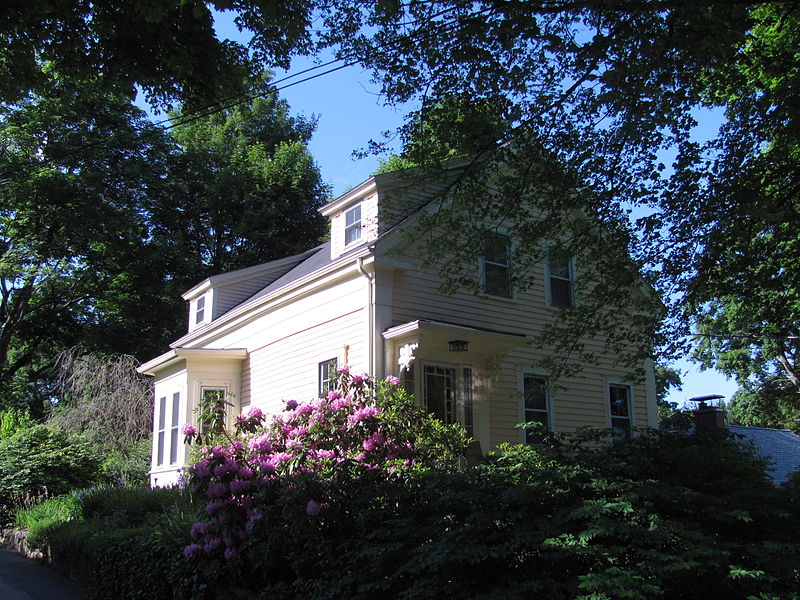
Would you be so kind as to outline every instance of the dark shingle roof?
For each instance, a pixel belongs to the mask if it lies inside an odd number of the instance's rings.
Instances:
[[[800,468],[800,437],[791,431],[787,430],[730,425],[725,427],[732,433],[738,436],[742,436],[741,440],[751,442],[759,455],[770,460],[773,464],[773,469],[769,473],[775,485],[781,485],[787,481],[790,474]]]

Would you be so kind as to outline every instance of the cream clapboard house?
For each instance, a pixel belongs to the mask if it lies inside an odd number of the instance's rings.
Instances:
[[[189,304],[188,333],[173,343],[170,351],[142,365],[138,371],[155,377],[155,404],[151,483],[164,486],[176,482],[188,456],[180,427],[196,421],[195,409],[203,395],[222,390],[234,407],[234,414],[256,406],[269,413],[283,410],[285,400],[310,400],[324,391],[335,368],[348,363],[352,370],[382,377],[396,374],[426,407],[445,421],[463,423],[485,452],[503,442],[525,442],[525,433],[515,426],[522,421],[539,421],[555,431],[570,431],[582,426],[613,427],[623,437],[635,428],[657,425],[653,366],[647,363],[645,384],[631,384],[609,356],[598,366],[587,367],[578,378],[559,380],[559,387],[551,387],[548,374],[532,367],[542,356],[528,341],[547,319],[558,318],[559,311],[575,302],[574,281],[581,268],[570,260],[550,261],[534,273],[540,283],[518,293],[510,285],[507,239],[498,234],[484,256],[476,258],[475,267],[483,275],[484,293],[439,294],[437,273],[418,269],[419,257],[401,234],[410,205],[425,210],[426,191],[399,182],[397,175],[387,174],[371,178],[319,209],[330,221],[330,241],[301,254],[205,279],[182,296]]]

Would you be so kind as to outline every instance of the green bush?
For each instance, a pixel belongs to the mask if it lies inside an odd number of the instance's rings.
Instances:
[[[79,496],[85,518],[112,518],[127,524],[140,524],[154,514],[160,515],[182,502],[189,502],[184,493],[176,488],[160,488],[150,489],[143,487],[136,488],[124,487],[109,487],[81,492]]]
[[[27,411],[12,407],[8,409],[0,411],[0,440],[7,438],[14,434],[16,431],[33,426],[34,422],[31,418]]]
[[[71,494],[52,497],[29,508],[21,509],[16,512],[14,525],[17,529],[28,529],[27,543],[29,547],[36,548],[41,546],[50,530],[65,522],[82,518],[81,504],[77,497]]]
[[[59,429],[37,424],[29,429],[19,430],[9,437],[0,441],[0,494],[4,503],[11,503],[12,496],[35,495],[46,490],[48,495],[59,495],[68,493],[74,489],[89,487],[99,479],[101,458],[93,447],[79,436]]]
[[[101,464],[102,479],[112,485],[122,485],[130,487],[142,487],[148,485],[151,454],[151,439],[147,438],[135,442],[127,446],[125,454],[117,449],[110,450]]]

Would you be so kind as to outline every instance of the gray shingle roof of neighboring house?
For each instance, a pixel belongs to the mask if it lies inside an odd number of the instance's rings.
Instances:
[[[732,433],[742,437],[737,439],[751,442],[759,455],[772,461],[773,467],[769,474],[776,485],[781,485],[787,481],[790,474],[800,468],[800,437],[789,430],[729,425],[725,427]]]

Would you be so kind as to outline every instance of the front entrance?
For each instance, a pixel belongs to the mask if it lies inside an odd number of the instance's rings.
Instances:
[[[423,368],[423,398],[425,405],[430,412],[444,423],[460,423],[466,428],[469,435],[473,437],[473,394],[472,371],[470,367],[457,368],[452,366],[448,366],[425,364]]]

